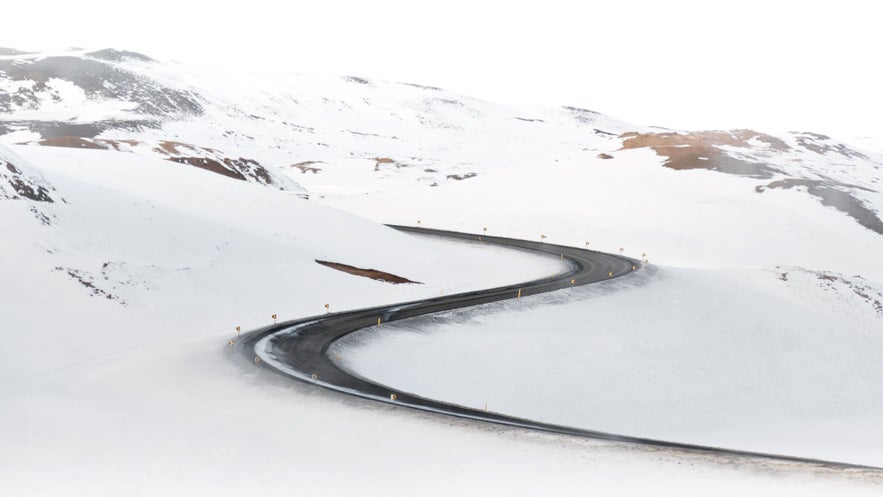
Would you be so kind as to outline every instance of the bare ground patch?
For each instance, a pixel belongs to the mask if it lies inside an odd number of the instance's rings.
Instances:
[[[477,176],[477,173],[471,172],[460,175],[458,174],[451,174],[446,176],[446,179],[460,181],[467,179],[469,179]]]
[[[0,180],[5,180],[13,190],[10,192],[0,184],[0,198],[10,199],[14,200],[21,197],[38,202],[45,202],[50,203],[54,202],[50,190],[54,190],[27,176],[12,164],[0,158]]]
[[[804,132],[800,133],[794,133],[797,141],[803,147],[820,155],[826,155],[830,153],[834,153],[850,159],[853,158],[868,159],[868,157],[860,152],[854,150],[841,143],[832,142],[830,137],[817,133]]]
[[[406,164],[402,163],[392,158],[388,157],[375,157],[370,160],[375,161],[374,171],[380,171],[382,166],[393,166],[398,169],[404,167],[410,167]]]
[[[94,140],[73,136],[64,136],[62,137],[53,137],[40,140],[40,145],[47,146],[71,148],[98,149],[106,149],[107,147],[102,144],[98,143]]]
[[[306,161],[294,164],[293,164],[287,168],[296,168],[300,170],[302,174],[310,173],[314,174],[318,174],[322,169],[315,166],[318,164],[325,164],[321,161]]]
[[[859,200],[842,187],[845,187],[868,190],[854,185],[841,185],[841,189],[835,185],[824,181],[807,179],[787,178],[764,185],[755,186],[755,191],[761,193],[768,189],[789,189],[802,186],[811,195],[819,199],[823,205],[833,207],[855,219],[859,224],[883,236],[883,221],[878,216],[876,212],[867,207]]]
[[[410,283],[417,284],[422,284],[422,283],[414,281],[389,273],[373,269],[364,269],[344,264],[320,260],[315,260],[318,264],[340,271],[350,274],[369,278],[380,281],[396,284]]]
[[[172,162],[189,165],[234,179],[254,182],[266,185],[278,186],[279,184],[265,167],[255,160],[241,157],[233,158],[216,149],[172,141],[161,140],[150,145],[136,140],[119,140],[88,138],[73,136],[62,136],[42,139],[34,142],[26,143],[36,145],[87,149],[112,150],[126,152],[133,152],[135,147],[144,146],[161,156]]]
[[[766,144],[772,150],[784,152],[792,149],[785,142],[775,137],[750,130],[733,130],[731,131],[709,131],[685,133],[668,132],[664,133],[645,133],[629,132],[620,136],[624,139],[621,150],[644,148],[651,148],[659,155],[667,158],[665,166],[675,170],[704,169],[715,170],[727,173],[758,178],[772,178],[776,170],[762,163],[734,157],[719,147],[726,146],[749,149],[753,147],[751,141],[756,140]]]

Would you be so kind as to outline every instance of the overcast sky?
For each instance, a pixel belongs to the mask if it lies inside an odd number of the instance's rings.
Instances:
[[[738,2],[644,1],[567,2],[551,0],[531,2],[490,2],[452,0],[433,2],[387,0],[283,2],[273,1],[217,2],[86,0],[41,3],[12,0],[2,7],[1,46],[29,49],[80,47],[127,49],[181,62],[336,75],[354,75],[427,84],[501,102],[546,105],[572,105],[593,109],[636,123],[688,129],[750,127],[769,130],[814,130],[846,138],[868,135],[883,139],[883,72],[881,68],[883,32],[874,2],[845,0],[824,3],[744,0]]]

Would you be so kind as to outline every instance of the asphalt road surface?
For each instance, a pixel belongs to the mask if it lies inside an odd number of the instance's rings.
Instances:
[[[425,398],[415,394],[399,391],[355,375],[339,367],[328,353],[330,346],[337,340],[357,330],[383,323],[427,314],[542,293],[622,277],[641,268],[640,261],[616,255],[547,243],[412,227],[390,226],[400,231],[487,243],[559,256],[569,264],[569,269],[556,275],[524,283],[397,304],[323,315],[279,323],[243,335],[235,345],[252,363],[291,378],[342,393],[405,407],[476,420],[561,434],[714,454],[731,457],[760,458],[803,463],[831,468],[880,469],[872,467],[782,455],[760,453],[634,437],[539,422]]]

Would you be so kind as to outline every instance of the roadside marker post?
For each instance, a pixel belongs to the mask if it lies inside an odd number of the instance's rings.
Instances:
[[[518,289],[517,296],[517,298],[521,298],[522,293],[522,289]]]
[[[378,317],[377,322],[377,326],[380,326],[381,324],[381,319],[382,318]]]
[[[326,308],[326,313],[330,313],[330,304],[326,304],[328,303],[324,304],[325,310]]]
[[[242,336],[241,335],[241,328],[240,326],[236,326],[237,336],[238,337]]]
[[[271,316],[274,321],[274,324],[276,324],[277,320],[277,314],[272,314],[272,316]]]
[[[487,231],[487,227],[483,227],[483,233],[486,237]]]
[[[257,364],[260,363],[260,357],[256,356],[255,357],[254,361],[256,365]]]
[[[541,241],[541,243],[544,242],[545,238],[547,238],[547,236],[541,233],[540,235]]]
[[[590,244],[589,241],[586,241],[585,243],[586,249],[588,249]]]
[[[623,246],[622,248],[621,246],[619,249],[621,255],[623,254],[624,250]]]
[[[317,380],[317,374],[313,373],[312,375],[312,379],[315,383]]]

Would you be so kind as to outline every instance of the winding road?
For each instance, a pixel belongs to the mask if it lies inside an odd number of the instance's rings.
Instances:
[[[790,456],[736,450],[642,438],[539,422],[421,397],[376,383],[339,367],[329,355],[328,350],[334,342],[355,331],[382,323],[438,312],[531,295],[622,277],[641,268],[641,262],[622,256],[539,242],[413,227],[390,225],[395,229],[405,232],[488,243],[562,257],[570,266],[560,274],[524,283],[397,304],[322,315],[280,323],[244,334],[234,346],[253,363],[288,377],[342,393],[405,407],[493,423],[568,435],[736,457],[760,458],[809,464],[828,468],[879,469],[873,467]]]

